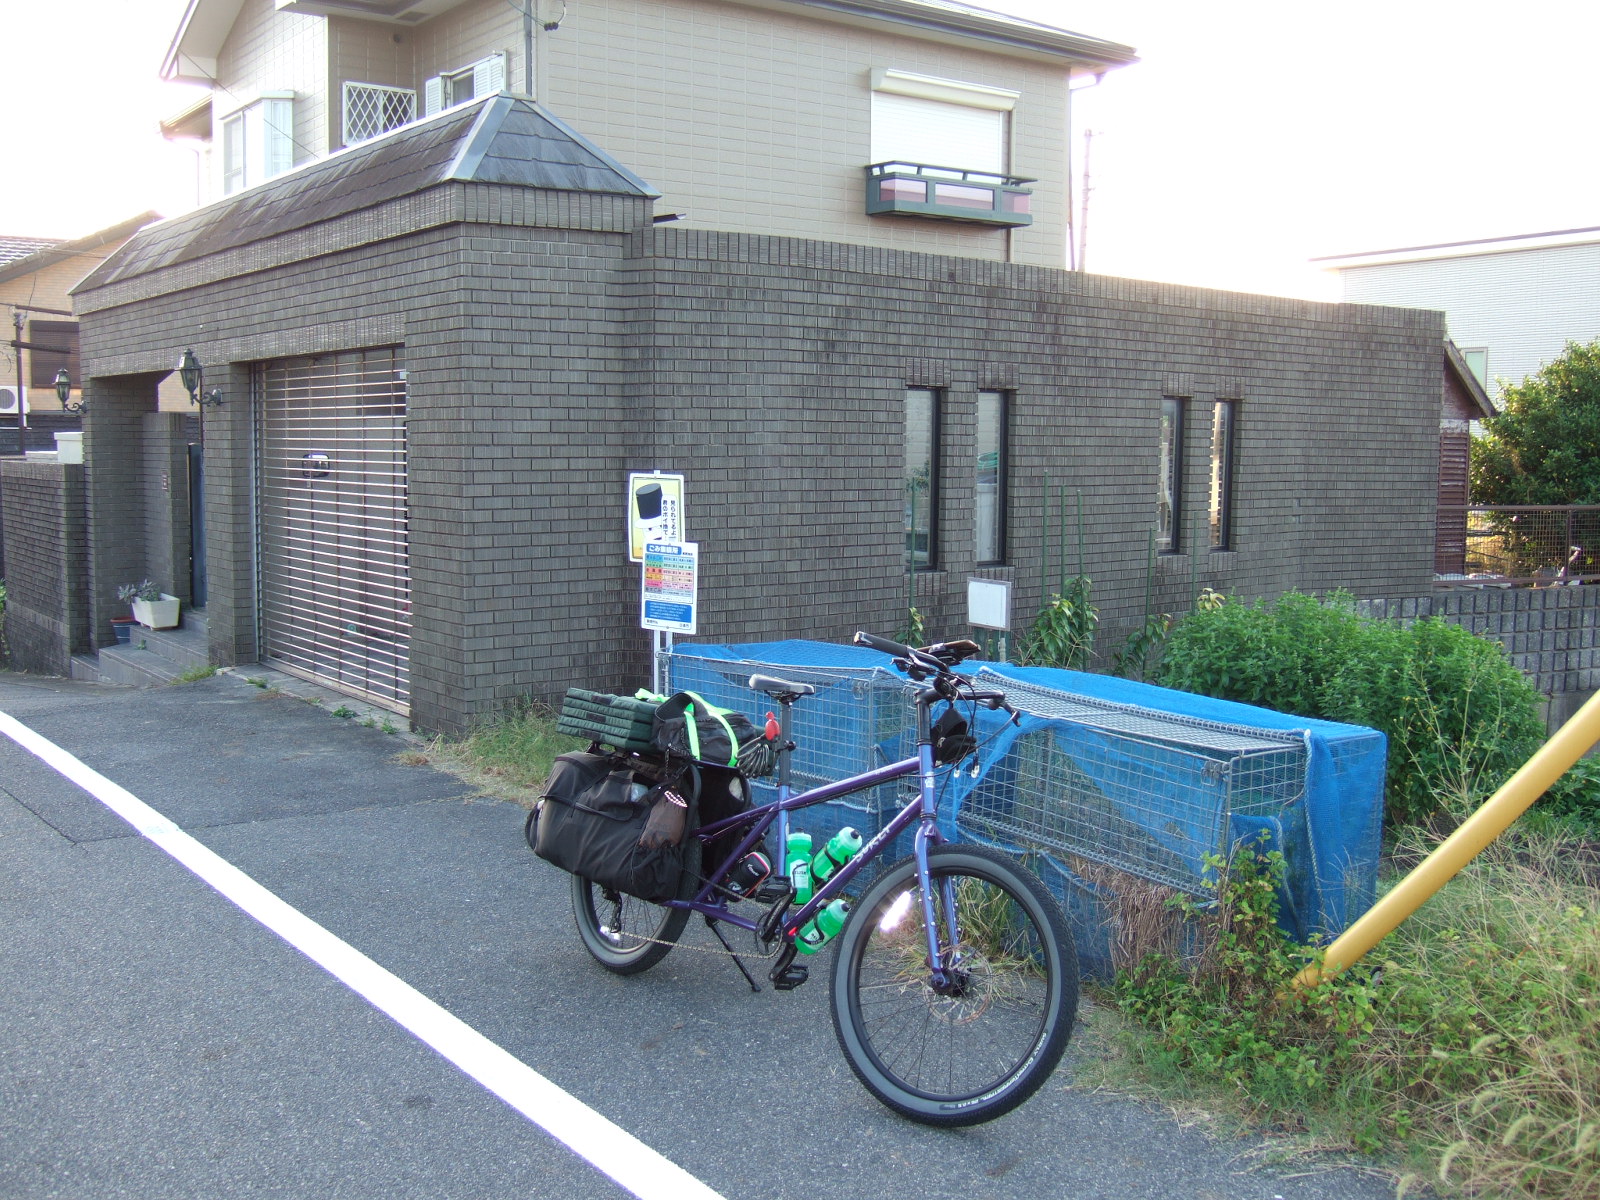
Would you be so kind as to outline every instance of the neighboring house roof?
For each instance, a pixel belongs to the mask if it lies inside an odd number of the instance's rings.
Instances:
[[[20,259],[26,258],[38,251],[59,243],[61,239],[50,239],[0,235],[0,268]]]
[[[1109,69],[1138,61],[1131,47],[952,0],[777,0],[781,3],[817,9],[859,19],[889,23],[1077,60],[1089,67]],[[162,78],[202,83],[215,81],[218,55],[242,7],[243,0],[190,0],[164,59]],[[280,0],[278,8],[301,13],[346,15],[413,26],[455,6],[460,0]]]
[[[1447,339],[1445,343],[1447,367],[1471,404],[1478,409],[1480,418],[1490,418],[1498,415],[1499,411],[1453,341]]]
[[[100,286],[302,228],[448,182],[509,184],[560,191],[657,197],[660,193],[581,135],[532,102],[502,94],[448,110],[422,122],[400,128],[159,225],[135,237],[80,284],[79,289]]]
[[[160,219],[160,214],[148,211],[137,216],[83,237],[66,241],[41,239],[12,239],[0,237],[0,283],[38,271],[81,254],[125,240],[138,230]],[[28,254],[7,260],[5,256],[5,248],[9,242],[32,242],[35,248]]]
[[[1332,270],[1542,249],[1600,242],[1600,227],[1583,227],[1573,229],[1514,235],[1496,238],[1453,242],[1319,257],[1309,260]]]

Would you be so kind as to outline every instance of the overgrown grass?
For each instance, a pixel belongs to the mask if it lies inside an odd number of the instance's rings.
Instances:
[[[1119,972],[1115,999],[1130,1023],[1118,1040],[1124,1068],[1165,1095],[1232,1111],[1250,1125],[1308,1133],[1314,1146],[1375,1154],[1447,1194],[1586,1200],[1600,1197],[1600,895],[1589,862],[1570,853],[1571,842],[1537,829],[1519,829],[1480,856],[1358,965],[1338,978],[1297,993],[1288,983],[1311,955],[1285,939],[1274,924],[1273,879],[1283,864],[1275,856],[1238,858],[1222,876],[1214,908],[1188,910],[1192,933],[1187,957],[1149,956]],[[1417,834],[1402,833],[1412,860],[1426,849]]]
[[[530,805],[537,797],[557,754],[586,748],[587,743],[556,732],[556,715],[548,706],[528,701],[481,725],[464,737],[435,739],[425,752],[428,763],[449,771],[490,793]]]

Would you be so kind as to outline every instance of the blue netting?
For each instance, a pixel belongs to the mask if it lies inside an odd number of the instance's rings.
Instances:
[[[1282,895],[1285,927],[1304,942],[1336,935],[1371,904],[1375,891],[1386,749],[1383,735],[1370,729],[1302,718],[1105,676],[1046,668],[968,662],[962,671],[984,673],[1025,715],[1017,726],[986,710],[975,715],[982,746],[976,771],[944,772],[939,821],[947,835],[993,843],[1025,855],[1068,908],[1090,969],[1103,974],[1108,910],[1085,868],[1096,863],[1203,897],[1206,857],[1260,836],[1284,854],[1289,868]],[[884,655],[861,647],[793,640],[741,645],[678,644],[666,661],[671,690],[697,690],[715,703],[761,716],[771,702],[747,688],[748,675],[762,671],[813,684],[819,691],[795,707],[794,786],[800,790],[906,757],[912,752],[912,690]],[[870,837],[915,790],[892,784],[795,814],[794,826],[821,838],[850,823]],[[758,789],[758,799],[772,799],[770,782]]]

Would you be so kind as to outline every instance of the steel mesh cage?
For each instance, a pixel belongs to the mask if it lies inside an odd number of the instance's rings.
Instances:
[[[1018,737],[1007,752],[990,766],[959,808],[958,825],[986,839],[1088,859],[1196,895],[1202,891],[1206,856],[1225,854],[1231,843],[1235,816],[1281,819],[1304,800],[1309,759],[1304,739],[1296,734],[1233,726],[1105,702],[982,672],[984,683],[1004,690],[1014,707],[1048,720]]]

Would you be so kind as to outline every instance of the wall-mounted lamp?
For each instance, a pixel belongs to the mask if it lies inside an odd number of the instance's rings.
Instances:
[[[220,387],[214,387],[203,396],[199,395],[203,382],[203,369],[202,365],[191,349],[186,348],[176,368],[183,386],[187,392],[192,403],[202,407],[216,407],[222,405],[222,392]]]
[[[57,371],[53,381],[55,390],[63,410],[73,413],[81,413],[87,407],[88,401],[86,396],[80,395],[80,400],[75,403],[70,402],[72,383],[67,370],[63,368]]]

